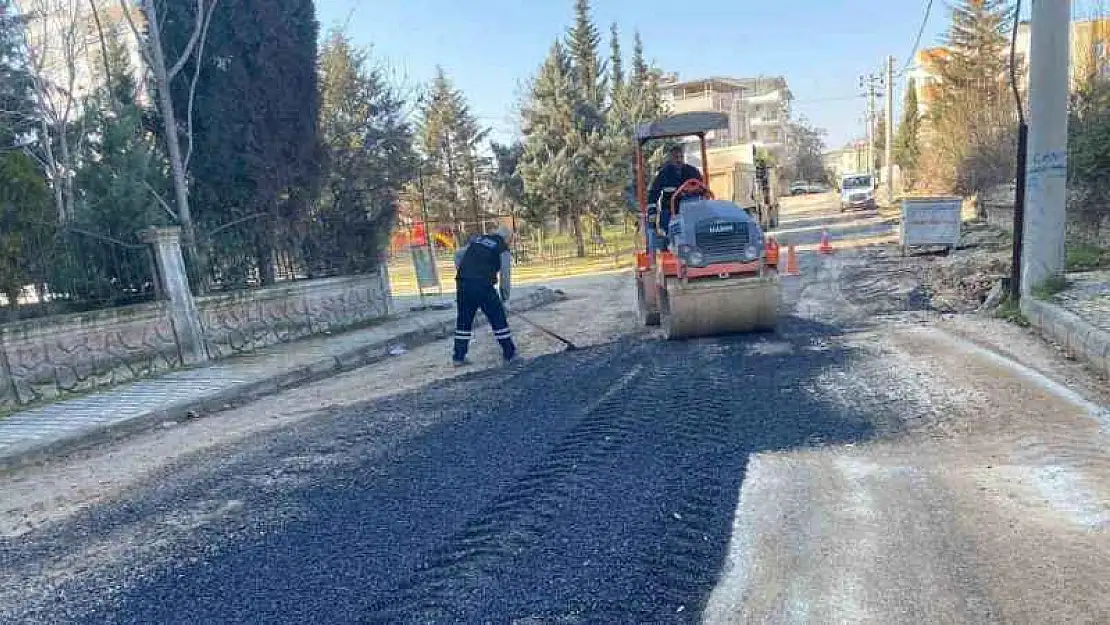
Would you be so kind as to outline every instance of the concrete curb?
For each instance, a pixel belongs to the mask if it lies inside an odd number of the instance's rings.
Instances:
[[[153,409],[128,419],[93,426],[65,434],[55,439],[14,446],[0,454],[0,475],[31,465],[47,462],[59,455],[81,451],[108,442],[117,441],[161,426],[166,423],[186,421],[216,414],[289,389],[319,381],[335,375],[370,365],[389,358],[389,350],[399,344],[411,349],[449,337],[454,332],[454,319],[431,323],[377,342],[364,345],[306,364],[302,364],[268,377],[249,381],[224,390],[209,393],[157,409]],[[512,310],[524,312],[565,300],[563,291],[540,287],[513,306]],[[480,314],[475,320],[475,327],[488,326],[488,320]]]
[[[1075,357],[1083,359],[1099,373],[1105,376],[1110,376],[1110,332],[1101,329],[1086,321],[1079,316],[1057,305],[1028,296],[1021,299],[1020,306],[1022,312],[1031,324],[1046,338],[1058,344]]]

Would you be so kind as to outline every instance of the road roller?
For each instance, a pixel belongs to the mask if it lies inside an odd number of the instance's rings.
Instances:
[[[759,222],[748,210],[733,202],[715,198],[706,180],[708,163],[706,133],[728,127],[728,115],[714,112],[687,112],[636,126],[635,173],[643,249],[637,252],[635,274],[639,320],[646,326],[660,326],[668,340],[774,330],[778,321],[782,287],[778,275],[777,248],[767,246]],[[671,193],[662,192],[654,211],[655,219],[649,219],[646,189],[644,146],[650,141],[692,137],[700,141],[702,179],[689,179]],[[648,230],[656,231],[659,214],[669,209],[670,220],[666,231],[653,238]]]

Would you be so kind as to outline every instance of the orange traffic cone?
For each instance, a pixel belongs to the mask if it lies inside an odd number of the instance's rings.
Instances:
[[[820,245],[818,249],[823,254],[830,254],[833,252],[833,248],[831,244],[829,234],[827,230],[828,229],[824,229],[822,235]]]
[[[777,267],[779,262],[779,250],[780,246],[774,237],[769,237],[767,241],[766,248],[765,264],[768,266],[772,266]]]
[[[787,261],[785,272],[786,276],[799,276],[800,272],[798,266],[798,261],[795,246],[792,244],[788,246]]]

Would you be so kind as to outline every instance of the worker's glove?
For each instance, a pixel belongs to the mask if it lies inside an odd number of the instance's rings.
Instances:
[[[510,292],[506,289],[500,289],[500,297],[503,303],[507,303],[510,298]]]

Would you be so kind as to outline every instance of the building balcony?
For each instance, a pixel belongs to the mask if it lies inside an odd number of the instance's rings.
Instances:
[[[775,90],[759,95],[747,96],[744,98],[747,103],[751,105],[768,104],[776,104],[785,102],[785,98],[783,92],[779,90]]]
[[[782,119],[774,117],[755,117],[750,120],[750,125],[753,127],[780,127],[785,123]]]

